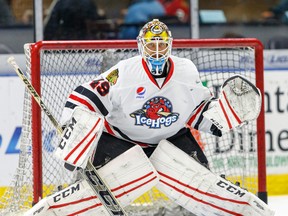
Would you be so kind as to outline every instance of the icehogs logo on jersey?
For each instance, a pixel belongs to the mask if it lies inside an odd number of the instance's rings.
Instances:
[[[162,125],[166,126],[164,127],[169,127],[170,125],[178,120],[179,115],[178,113],[174,113],[172,112],[172,108],[173,108],[171,103],[167,98],[161,97],[155,97],[151,99],[147,101],[146,101],[142,108],[130,114],[131,117],[135,118],[135,125],[139,125],[141,126],[146,125],[150,127],[148,128],[161,128]]]

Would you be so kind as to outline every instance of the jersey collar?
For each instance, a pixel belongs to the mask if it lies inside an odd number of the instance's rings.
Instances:
[[[171,78],[174,72],[174,63],[171,58],[168,58],[168,59],[170,66],[169,70],[164,82],[163,83],[161,87],[158,84],[154,77],[149,70],[149,69],[144,59],[142,57],[142,64],[145,71],[149,78],[154,84],[155,85],[160,89],[160,88],[164,88],[163,87]]]

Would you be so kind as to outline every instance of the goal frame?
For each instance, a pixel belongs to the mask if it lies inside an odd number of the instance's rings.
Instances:
[[[264,80],[263,45],[259,40],[255,38],[227,39],[173,39],[173,48],[197,47],[206,48],[230,48],[253,47],[255,51],[255,72],[256,86],[259,88],[262,95],[262,101],[261,110],[257,122],[257,142],[258,176],[258,197],[262,200],[267,203],[266,176],[266,155],[265,132],[264,100]],[[37,92],[41,97],[41,84],[40,79],[41,75],[40,66],[40,50],[49,48],[50,50],[57,49],[71,49],[75,48],[79,49],[98,48],[108,48],[114,49],[137,48],[137,44],[136,40],[102,40],[100,41],[40,41],[35,43],[30,46],[31,52],[31,82]],[[42,177],[42,151],[41,120],[41,109],[35,100],[36,99],[32,99],[32,142],[33,156],[32,154],[33,162],[33,203],[37,203],[42,197],[43,192],[42,185],[43,180]]]

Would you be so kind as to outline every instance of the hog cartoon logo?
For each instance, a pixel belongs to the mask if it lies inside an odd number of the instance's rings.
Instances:
[[[146,101],[142,108],[130,114],[131,117],[135,118],[135,125],[143,126],[144,125],[149,126],[149,128],[160,128],[163,124],[165,127],[169,127],[172,124],[177,121],[179,117],[179,113],[174,113],[172,112],[173,108],[171,103],[167,98],[161,97],[155,97],[151,99],[147,101]]]

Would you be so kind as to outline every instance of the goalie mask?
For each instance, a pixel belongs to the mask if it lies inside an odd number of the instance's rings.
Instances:
[[[152,21],[147,23],[140,31],[139,35],[137,38],[138,48],[140,53],[146,62],[152,74],[157,77],[162,75],[164,71],[164,67],[166,62],[171,54],[172,44],[173,39],[171,33],[166,25],[157,19],[153,19]]]

